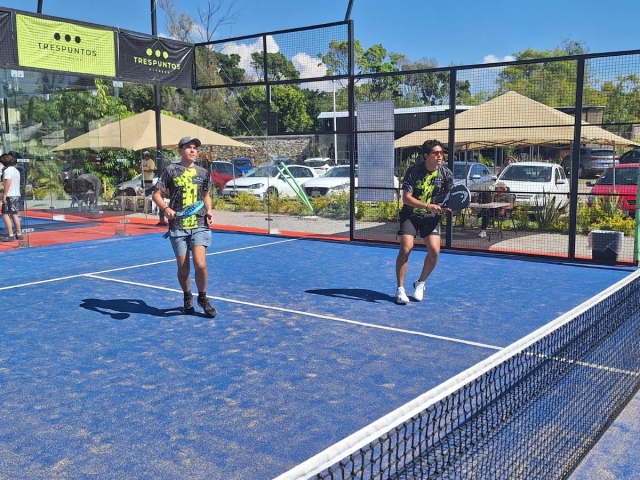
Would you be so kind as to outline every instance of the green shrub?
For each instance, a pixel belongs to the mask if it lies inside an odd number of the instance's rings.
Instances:
[[[244,211],[263,211],[264,207],[262,201],[254,195],[246,193],[240,193],[237,197],[233,198],[231,202],[234,206],[235,210]]]
[[[557,230],[561,212],[561,205],[554,196],[544,194],[541,203],[535,202],[533,213],[534,218],[540,230],[551,231]]]

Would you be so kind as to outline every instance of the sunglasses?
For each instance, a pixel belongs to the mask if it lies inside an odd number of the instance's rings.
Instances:
[[[444,151],[442,150],[438,151],[431,151],[431,155],[436,156],[444,156]]]

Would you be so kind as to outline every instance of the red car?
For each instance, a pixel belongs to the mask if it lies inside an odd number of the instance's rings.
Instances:
[[[631,216],[635,216],[637,189],[638,163],[628,163],[626,164],[621,164],[613,168],[607,168],[595,183],[587,182],[587,185],[592,187],[588,200],[589,205],[595,204],[598,198],[613,198],[617,195],[619,208]]]
[[[230,162],[224,161],[213,161],[210,166],[211,170],[211,190],[216,192],[219,195],[226,183],[234,178],[242,177],[244,173]]]

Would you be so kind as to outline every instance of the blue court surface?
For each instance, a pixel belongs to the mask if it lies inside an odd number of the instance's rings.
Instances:
[[[31,232],[40,232],[58,230],[88,227],[93,226],[100,221],[92,220],[73,222],[62,221],[33,217],[21,217],[21,225],[23,230]],[[0,235],[7,235],[6,229],[3,223],[0,223]]]
[[[215,319],[181,313],[182,299],[169,242],[154,234],[4,252],[0,285],[4,300],[0,329],[0,479],[98,478],[103,479],[272,479],[521,338],[630,274],[631,268],[598,267],[444,252],[427,285],[425,301],[404,306],[394,304],[396,247],[215,232],[208,253],[209,295],[219,314]],[[425,253],[418,249],[411,255],[407,284],[418,277]]]

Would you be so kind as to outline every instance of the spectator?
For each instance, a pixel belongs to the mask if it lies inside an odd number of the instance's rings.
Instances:
[[[87,204],[89,211],[93,208],[97,208],[98,200],[102,191],[102,182],[100,178],[93,174],[89,173],[79,175],[78,180],[78,185],[77,192],[81,193],[80,201]]]
[[[3,190],[1,211],[4,224],[7,231],[7,236],[1,239],[4,243],[16,240],[22,240],[24,237],[22,232],[19,214],[19,209],[21,200],[20,189],[20,173],[15,166],[15,158],[9,154],[0,155],[0,162],[3,166],[2,175]]]
[[[481,230],[478,237],[487,237],[487,231],[488,223],[490,219],[506,218],[509,211],[513,210],[514,206],[514,199],[507,186],[504,182],[499,182],[495,185],[495,189],[490,198],[490,203],[508,203],[508,205],[503,207],[482,209],[479,214],[481,218]]]
[[[507,166],[513,163],[517,163],[517,161],[514,157],[510,156],[508,156],[503,163],[498,172],[497,176],[499,176]]]

